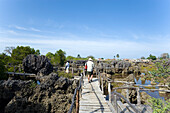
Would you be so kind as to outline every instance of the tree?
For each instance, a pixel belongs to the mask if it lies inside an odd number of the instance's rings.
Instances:
[[[64,64],[66,60],[66,55],[65,57],[66,53],[65,52],[60,49],[61,50],[58,50],[55,54],[55,64],[60,66],[64,66]]]
[[[78,53],[77,58],[81,58],[80,53],[79,55]]]
[[[148,58],[146,59],[149,59],[156,60],[156,56],[154,56],[150,54]]]
[[[46,57],[50,60],[51,64],[56,65],[55,62],[55,57],[54,59],[55,55],[53,53],[49,52],[46,54]]]
[[[65,59],[69,60],[73,60],[75,58],[72,56],[67,56],[67,58]]]
[[[88,58],[92,58],[94,61],[95,57],[91,55],[86,57]]]
[[[115,60],[115,55],[114,58]]]
[[[39,49],[35,51],[36,56],[37,55],[40,55],[40,50]]]
[[[49,51],[46,55],[47,58],[50,59],[55,56],[54,55],[54,54],[50,52]]]
[[[119,54],[117,54],[116,57],[119,58]]]
[[[3,54],[0,54],[0,58],[2,62],[3,61],[5,65],[6,65],[11,62],[11,57],[5,54],[6,53],[1,53]]]
[[[143,57],[142,55],[141,59],[145,59],[144,55]]]
[[[161,58],[164,59],[168,59],[169,58],[169,54],[167,53],[163,53],[162,55],[161,53]]]
[[[11,56],[12,58],[12,63],[15,65],[21,64],[23,60],[27,55],[31,54],[35,54],[35,52],[34,48],[30,48],[29,46],[23,47],[25,46],[17,46],[17,48],[13,49],[12,52]]]
[[[4,51],[8,54],[10,54],[11,55],[14,48],[15,50],[15,47],[14,47],[6,47]]]
[[[5,77],[5,72],[6,70],[4,65],[6,64],[4,63],[3,59],[0,59],[0,81],[2,79],[6,79],[7,77],[6,75]]]

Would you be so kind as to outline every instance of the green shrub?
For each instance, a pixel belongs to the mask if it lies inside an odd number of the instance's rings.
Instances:
[[[30,88],[35,88],[37,85],[38,84],[34,81],[30,84]]]
[[[167,113],[170,109],[170,99],[166,101],[161,100],[161,99],[152,98],[148,100],[149,103],[153,110],[153,113]]]
[[[60,78],[61,76],[64,77],[69,78],[73,78],[73,77],[72,73],[66,73],[63,71],[58,71],[57,73]]]
[[[5,65],[2,59],[0,59],[0,80],[5,79],[7,79],[7,77],[5,73],[6,69],[4,65]]]

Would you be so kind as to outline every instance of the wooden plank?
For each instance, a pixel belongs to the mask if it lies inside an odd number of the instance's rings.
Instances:
[[[87,79],[88,78],[84,79],[84,85],[82,91],[82,97],[80,99],[80,104],[79,113],[97,112],[102,113],[100,112],[105,113],[105,112],[107,113],[111,113],[111,111],[108,105],[108,104],[105,99],[103,95],[101,89],[100,91],[99,84],[97,78],[93,78],[93,82],[90,83],[89,84]]]

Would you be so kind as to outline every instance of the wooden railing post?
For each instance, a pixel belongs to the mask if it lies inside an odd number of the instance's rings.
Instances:
[[[73,61],[72,64],[72,76],[74,73],[74,68],[73,70],[74,65],[73,67],[74,63]]]
[[[76,113],[79,113],[79,90],[77,90],[76,97]]]
[[[129,100],[129,89],[126,89],[126,95],[128,102]],[[127,86],[128,87],[129,87],[128,83]]]
[[[96,69],[96,78],[98,73],[97,72],[97,66]]]
[[[118,113],[118,112],[117,99],[116,100],[117,96],[114,94],[114,106],[116,113]]]
[[[110,104],[111,102],[111,84],[112,83],[108,82],[108,89],[109,99]]]
[[[102,90],[102,94],[104,94],[103,88],[104,90],[103,83],[103,75],[102,75],[101,79],[101,83],[102,87],[101,85]]]
[[[141,103],[140,92],[139,93],[140,89],[138,88],[137,88],[137,105],[141,105]]]

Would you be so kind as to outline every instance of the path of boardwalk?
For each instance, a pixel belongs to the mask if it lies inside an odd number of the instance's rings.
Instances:
[[[104,95],[102,95],[102,92],[99,87],[99,83],[97,78],[93,78],[93,82],[89,83],[88,84],[88,79],[86,78],[84,78],[84,84],[82,92],[82,97],[80,99],[80,104],[79,113],[94,113],[92,112],[99,113],[112,113],[104,97]]]

